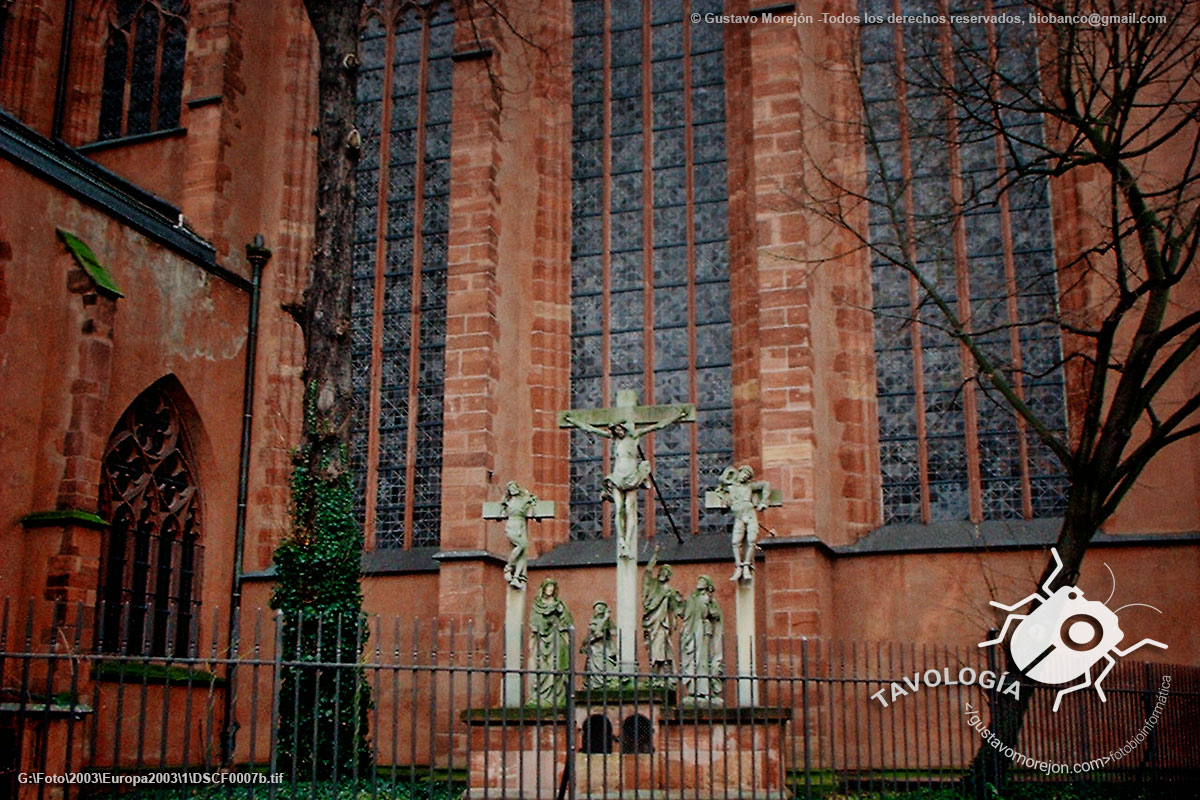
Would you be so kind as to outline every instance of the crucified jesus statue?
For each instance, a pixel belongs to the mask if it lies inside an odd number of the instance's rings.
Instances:
[[[595,425],[577,417],[570,410],[561,414],[562,424],[612,440],[612,470],[603,481],[603,496],[614,503],[614,521],[618,558],[631,559],[636,557],[637,517],[637,490],[647,486],[650,475],[650,464],[639,453],[639,441],[643,436],[689,418],[694,413],[691,406],[681,406],[671,415],[652,423],[639,425],[629,421],[616,421],[603,426]]]

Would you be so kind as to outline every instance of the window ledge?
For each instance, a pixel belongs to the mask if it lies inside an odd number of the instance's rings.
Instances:
[[[99,140],[79,146],[75,149],[81,153],[93,153],[124,146],[166,139],[186,136],[187,128],[178,127],[158,131]]]
[[[130,660],[115,659],[109,660],[102,660],[95,663],[92,669],[92,678],[100,682],[139,683],[185,687],[211,686],[219,688],[226,685],[226,679],[206,670],[181,665],[158,663],[147,663],[143,660]]]

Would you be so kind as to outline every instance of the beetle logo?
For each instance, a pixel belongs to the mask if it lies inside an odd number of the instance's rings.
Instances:
[[[1145,606],[1161,613],[1160,609],[1141,603],[1131,603],[1112,611],[1102,602],[1085,599],[1082,590],[1070,585],[1051,591],[1049,586],[1064,566],[1055,548],[1051,552],[1056,566],[1041,588],[1042,592],[1036,592],[1010,606],[991,600],[991,605],[1009,612],[1034,601],[1041,603],[1028,614],[1009,613],[997,637],[978,643],[981,648],[1002,643],[1009,628],[1015,621],[1019,621],[1009,643],[1009,652],[1019,669],[1028,677],[1043,684],[1060,685],[1082,678],[1080,682],[1061,689],[1056,696],[1052,710],[1057,711],[1064,695],[1092,686],[1103,703],[1107,700],[1101,683],[1116,663],[1114,656],[1123,657],[1147,644],[1166,649],[1168,645],[1146,638],[1123,650],[1118,645],[1124,637],[1116,612],[1131,606]],[[1094,680],[1090,671],[1100,661],[1106,662]]]

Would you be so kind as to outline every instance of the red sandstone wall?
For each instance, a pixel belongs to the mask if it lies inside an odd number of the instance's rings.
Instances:
[[[988,605],[990,599],[1010,604],[1030,594],[1048,556],[1041,551],[933,553],[902,555],[862,556],[839,559],[833,571],[834,611],[827,637],[846,640],[941,644],[971,646],[982,640],[981,632],[1001,624],[1005,613]],[[1169,644],[1168,651],[1149,646],[1130,655],[1131,659],[1177,663],[1200,662],[1200,646],[1194,627],[1196,575],[1200,573],[1200,555],[1195,549],[1164,546],[1096,546],[1086,555],[1078,585],[1088,600],[1104,601],[1114,588],[1104,563],[1108,564],[1116,577],[1116,589],[1108,606],[1114,610],[1128,603],[1147,603],[1163,611],[1161,615],[1147,608],[1130,608],[1120,611],[1125,647],[1147,637]]]
[[[0,423],[0,438],[6,445],[0,453],[0,508],[5,509],[0,547],[13,556],[0,562],[0,588],[17,599],[44,596],[48,571],[80,572],[81,584],[96,583],[95,563],[50,561],[59,551],[60,528],[25,529],[18,520],[25,514],[66,506],[95,512],[102,453],[115,424],[136,396],[162,377],[173,374],[181,388],[180,406],[201,491],[204,556],[202,595],[206,607],[226,604],[230,577],[236,470],[227,466],[237,463],[247,302],[245,293],[6,162],[0,162],[0,181],[37,213],[6,211],[0,223],[12,260],[5,265],[5,287],[12,308],[0,339],[0,382],[7,411]],[[55,233],[56,226],[72,232],[88,243],[126,296],[115,301],[98,298]],[[90,310],[107,304],[112,306],[97,319]]]
[[[491,75],[480,58],[455,64],[454,186],[447,346],[443,548],[505,550],[500,524],[480,520],[478,506],[514,477],[560,505],[557,520],[532,527],[540,551],[566,539],[567,438],[552,420],[569,396],[569,3],[512,4],[514,26],[549,44],[546,54],[521,45],[504,26],[482,24]],[[215,278],[193,287],[193,268],[0,161],[6,196],[21,199],[0,213],[0,328],[6,400],[0,467],[0,506],[7,515],[0,547],[22,557],[0,561],[0,585],[19,595],[40,593],[57,544],[12,523],[20,514],[54,505],[66,470],[65,436],[76,412],[97,447],[129,400],[157,377],[174,370],[194,401],[209,442],[199,468],[206,492],[206,602],[224,602],[228,581],[240,391],[244,300]],[[802,140],[813,107],[846,114],[842,92],[816,79],[804,52],[837,57],[838,39],[784,25],[726,26],[734,334],[735,455],[784,490],[785,507],[766,512],[764,523],[785,535],[815,535],[830,543],[849,543],[879,522],[870,321],[858,307],[870,300],[864,265],[849,257],[827,265],[834,273],[814,275],[805,259],[838,256],[786,192],[805,168],[805,145],[830,158],[847,156],[848,142]],[[260,231],[275,252],[264,279],[246,570],[264,569],[287,522],[288,452],[298,431],[301,352],[296,327],[279,306],[297,300],[304,285],[312,219],[313,41],[300,3],[193,1],[184,100],[219,98],[183,112],[187,136],[98,151],[96,160],[180,205],[190,225],[215,244],[222,264],[245,273],[241,245]],[[802,548],[778,551],[760,574],[763,621],[773,634],[952,638],[959,629],[939,605],[956,607],[980,569],[968,555],[880,556],[826,560]],[[379,577],[368,582],[368,608],[403,614],[497,618],[502,586],[495,564],[458,562],[433,575]],[[1178,444],[1149,469],[1109,530],[1182,532],[1200,530],[1200,440]],[[20,54],[0,64],[0,104],[48,134],[59,36],[56,3],[19,3]],[[76,343],[85,312],[66,284],[70,264],[52,232],[60,223],[90,242],[129,296],[116,304],[112,351],[82,361]],[[1194,608],[1194,546],[1157,565],[1150,549],[1120,551],[1136,577],[1121,582],[1158,591],[1179,616]],[[94,138],[95,58],[73,69],[66,137],[76,145]],[[597,568],[571,570],[563,591],[580,624],[611,581]],[[1054,187],[1060,248],[1078,234],[1089,186]],[[102,404],[79,400],[77,371],[107,358],[113,387]],[[91,463],[68,488],[84,496],[99,474]],[[681,564],[675,582],[683,590],[707,567]],[[713,569],[728,617],[733,603],[721,569]],[[1200,290],[1193,283],[1181,295],[1181,309],[1200,304]],[[1042,558],[1028,553],[993,556],[999,565]],[[498,105],[491,92],[493,76],[508,90]],[[84,24],[78,34],[83,50],[95,32]],[[462,50],[477,46],[463,26]]]
[[[47,529],[25,533],[14,522],[24,513],[52,508],[63,497],[94,510],[99,452],[126,404],[158,377],[174,372],[194,403],[197,470],[204,494],[205,604],[228,606],[247,315],[247,295],[2,161],[6,204],[0,212],[0,329],[5,355],[7,415],[3,430],[8,447],[0,504],[8,516],[0,542],[28,555],[0,565],[0,588],[15,596],[43,594],[46,564],[57,545],[48,541]],[[233,3],[205,0],[191,3],[182,123],[187,133],[139,143],[115,143],[94,153],[95,161],[180,206],[188,226],[215,244],[219,263],[234,273],[250,274],[241,246],[259,232],[275,253],[264,274],[246,569],[264,568],[287,520],[288,455],[299,419],[297,377],[301,360],[297,327],[280,307],[299,298],[311,242],[313,137],[309,133],[316,104],[311,35],[301,3]],[[58,4],[19,3],[14,42],[0,69],[0,105],[44,133],[49,133],[61,27]],[[72,262],[54,236],[55,225],[72,230],[90,244],[127,296],[115,302],[111,347],[92,334],[87,353],[79,352],[82,325],[94,310],[66,287]],[[101,26],[89,8],[78,21],[64,132],[67,141],[82,144],[95,138]],[[64,453],[64,439],[72,426],[86,428],[85,452]],[[32,383],[24,370],[39,364]]]

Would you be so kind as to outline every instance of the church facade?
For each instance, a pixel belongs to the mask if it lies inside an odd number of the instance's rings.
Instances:
[[[907,289],[841,230],[804,206],[812,175],[861,172],[867,161],[860,140],[828,134],[825,123],[887,106],[897,50],[846,25],[797,22],[805,3],[760,8],[735,0],[512,2],[502,8],[367,0],[359,49],[358,172],[352,332],[359,408],[353,451],[364,540],[366,610],[390,617],[503,623],[505,526],[482,512],[514,480],[557,509],[530,524],[529,585],[554,577],[577,622],[601,599],[614,606],[612,505],[600,496],[609,463],[603,440],[560,427],[560,411],[611,407],[623,390],[645,405],[692,404],[696,420],[645,437],[656,485],[640,497],[639,558],[671,562],[681,591],[709,574],[729,619],[733,607],[731,519],[704,501],[728,467],[748,465],[781,499],[764,511],[755,571],[759,630],[778,637],[969,644],[997,620],[987,600],[1029,593],[1063,514],[1067,478],[1048,452],[975,384],[961,349],[934,329],[914,336]],[[59,600],[94,610],[98,643],[120,626],[143,631],[139,652],[167,655],[197,629],[227,637],[231,610],[267,607],[272,583],[271,552],[288,529],[288,466],[302,420],[301,336],[287,309],[302,295],[315,215],[315,43],[300,0],[12,0],[0,4],[0,383],[5,400],[0,459],[0,589],[19,604]],[[1124,599],[1155,603],[1164,614],[1137,618],[1143,635],[1170,642],[1170,661],[1200,661],[1200,641],[1190,634],[1200,562],[1200,439],[1177,442],[1154,463],[1096,539],[1079,584],[1091,597],[1109,585],[1099,561],[1110,563]],[[1082,300],[1059,279],[1087,226],[1089,187],[1049,180],[1016,208],[971,216],[960,243],[929,241],[975,306],[1044,316]],[[1079,424],[1059,328],[1046,323],[1003,344],[1030,375],[1026,394],[1055,431]],[[886,157],[917,163],[932,202],[970,172],[996,171],[990,141],[950,156],[914,138]],[[862,105],[835,68],[863,56]],[[35,625],[43,636],[54,626],[47,609]],[[1200,302],[1194,281],[1180,302]]]

